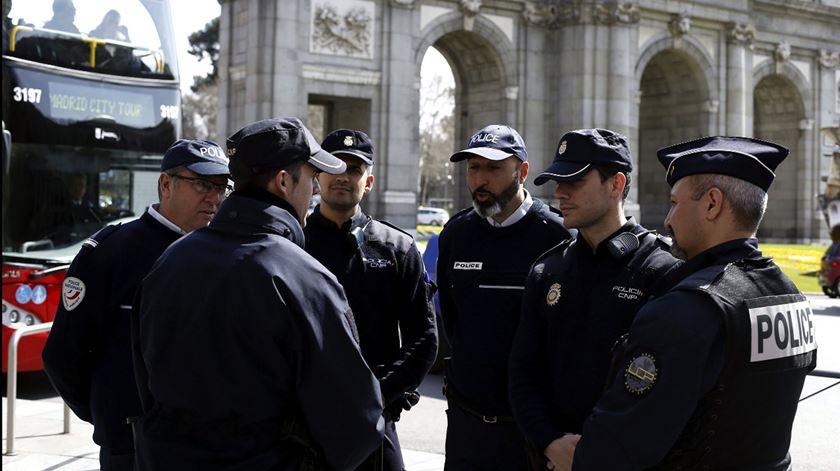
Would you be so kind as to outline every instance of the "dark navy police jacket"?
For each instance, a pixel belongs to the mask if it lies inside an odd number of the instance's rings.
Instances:
[[[459,212],[446,225],[440,235],[437,271],[441,310],[445,331],[451,347],[451,358],[447,372],[447,388],[454,388],[459,397],[470,401],[470,408],[485,415],[511,416],[508,398],[508,359],[512,342],[519,321],[522,296],[526,277],[531,265],[539,255],[571,236],[557,211],[534,197],[533,204],[526,215],[514,224],[504,227],[494,227],[471,208]]]
[[[613,345],[628,329],[637,312],[650,297],[655,284],[679,262],[668,252],[669,244],[654,233],[649,232],[631,219],[597,246],[595,252],[580,235],[570,243],[561,244],[539,258],[528,275],[522,306],[522,315],[510,357],[510,400],[517,422],[536,449],[542,451],[554,440],[567,433],[580,433],[584,422],[603,391],[607,381]],[[636,250],[621,257],[611,254],[607,246],[614,237],[628,232],[636,235],[640,243]]]
[[[55,388],[78,417],[94,425],[94,441],[101,446],[119,452],[126,452],[134,449],[131,431],[126,418],[140,415],[141,411],[132,368],[129,316],[137,287],[161,253],[181,235],[162,224],[146,212],[137,220],[123,225],[106,227],[85,242],[68,270],[64,289],[72,299],[60,305],[43,352],[44,368]]]
[[[418,387],[434,360],[437,347],[437,335],[434,310],[430,300],[430,286],[427,282],[422,258],[410,235],[388,224],[372,219],[361,211],[341,227],[324,217],[318,208],[309,216],[304,231],[306,238],[306,250],[333,273],[344,288],[358,328],[361,350],[366,361],[380,379],[380,386],[386,406],[403,393]]]
[[[226,198],[211,225],[190,234],[166,251],[141,285],[139,308],[132,313],[132,334],[136,375],[145,414],[137,424],[137,458],[141,469],[276,470],[303,470],[308,451],[316,449],[330,469],[353,469],[381,443],[384,423],[378,382],[363,360],[355,334],[351,311],[336,277],[303,250],[304,234],[289,204],[263,190],[239,191]]]
[[[598,403],[583,427],[583,436],[576,449],[573,464],[574,471],[601,470],[686,469],[782,471],[790,468],[790,432],[805,375],[816,365],[816,345],[807,300],[769,258],[762,257],[755,239],[738,239],[718,245],[689,260],[680,269],[683,279],[674,288],[646,305],[635,318],[625,347],[620,353],[612,385]]]

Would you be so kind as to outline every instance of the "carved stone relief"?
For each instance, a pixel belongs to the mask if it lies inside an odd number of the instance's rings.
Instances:
[[[729,23],[727,30],[727,38],[730,43],[743,45],[751,49],[753,48],[753,43],[755,36],[755,30],[753,24],[739,23]]]
[[[312,1],[312,14],[311,51],[318,53],[368,58],[373,58],[373,32],[374,6],[372,2],[346,0],[334,3],[320,1]]]
[[[819,62],[821,66],[829,69],[836,68],[840,65],[840,52],[831,52],[825,49],[821,49],[819,52]]]
[[[674,38],[680,38],[685,35],[689,33],[691,26],[691,21],[690,17],[685,14],[681,13],[682,14],[674,14],[668,24],[669,30],[671,34]]]

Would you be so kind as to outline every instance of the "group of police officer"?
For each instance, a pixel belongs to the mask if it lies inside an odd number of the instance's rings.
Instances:
[[[788,153],[782,146],[743,137],[710,137],[662,149],[658,154],[671,188],[671,209],[665,222],[674,242],[624,216],[633,163],[626,137],[606,129],[580,129],[562,135],[551,165],[534,180],[537,186],[553,180],[559,210],[532,196],[524,186],[530,168],[524,139],[508,125],[490,125],[476,132],[451,161],[464,161],[473,206],[455,215],[440,234],[437,273],[443,329],[451,347],[444,388],[447,401],[446,470],[788,469],[791,426],[805,375],[816,365],[816,345],[807,300],[768,258],[762,257],[755,239],[776,167]],[[45,368],[56,389],[79,417],[93,423],[102,469],[277,469],[404,470],[395,421],[418,401],[417,389],[434,360],[438,341],[432,297],[435,291],[411,235],[363,213],[361,203],[373,186],[375,152],[369,135],[357,130],[336,129],[319,144],[298,118],[277,118],[250,123],[227,139],[227,153],[210,141],[178,140],[164,155],[158,187],[160,199],[135,222],[105,228],[86,242],[67,273],[55,324],[44,351]],[[321,193],[321,204],[307,217],[311,196]]]

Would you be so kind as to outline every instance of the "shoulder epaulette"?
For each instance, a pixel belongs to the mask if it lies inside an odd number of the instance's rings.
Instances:
[[[87,247],[93,249],[97,247],[100,243],[106,239],[115,232],[121,228],[121,224],[114,225],[108,225],[104,227],[83,242],[82,245],[83,248]]]
[[[444,227],[454,220],[462,217],[469,213],[469,212],[473,210],[473,206],[468,206],[458,211],[458,212],[451,216],[449,220],[444,225]]]
[[[552,254],[566,250],[577,238],[568,238],[551,248],[541,254],[536,258],[535,263],[536,263]]]

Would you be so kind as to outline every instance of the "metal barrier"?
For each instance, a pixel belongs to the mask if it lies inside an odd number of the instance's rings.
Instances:
[[[50,331],[53,323],[49,322],[47,323],[19,328],[12,334],[9,341],[8,350],[7,391],[7,440],[6,455],[14,455],[14,445],[15,407],[17,388],[17,360],[18,346],[21,338],[28,335]],[[63,402],[64,408],[64,416],[63,433],[70,433],[70,410],[67,404]]]

